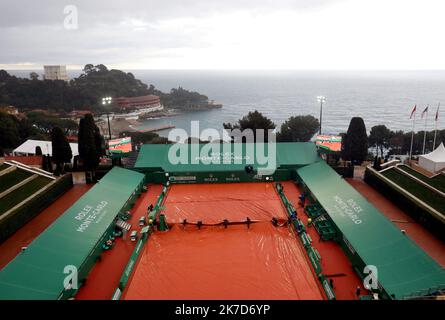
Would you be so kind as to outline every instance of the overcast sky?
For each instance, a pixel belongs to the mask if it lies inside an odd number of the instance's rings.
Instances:
[[[445,0],[220,0],[216,1],[210,0],[78,0],[1,0],[0,5],[0,68],[13,69],[40,69],[43,64],[65,64],[75,70],[87,63],[102,63],[114,68],[131,69],[369,69],[377,70],[384,69],[445,69]],[[78,15],[78,24],[76,29],[65,28],[74,26],[73,11],[63,11],[67,5],[74,5]]]

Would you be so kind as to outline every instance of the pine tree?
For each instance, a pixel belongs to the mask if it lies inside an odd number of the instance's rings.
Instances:
[[[350,160],[354,164],[360,164],[366,159],[368,152],[368,139],[365,125],[363,119],[360,117],[353,117],[350,122],[348,130],[343,140],[343,153],[342,157],[346,160]]]
[[[306,142],[310,140],[319,129],[319,121],[314,117],[310,115],[301,115],[299,116],[292,116],[282,124],[280,132],[277,135],[277,141],[282,142]]]
[[[70,162],[72,157],[72,151],[70,146],[61,128],[57,127],[54,127],[51,132],[52,146],[52,160],[56,165],[56,173],[58,174],[64,172],[64,164]]]
[[[238,129],[242,131],[249,129],[253,131],[253,137],[254,141],[248,141],[251,142],[268,142],[268,134],[267,130],[275,129],[276,126],[271,119],[268,118],[258,111],[257,110],[248,113],[244,118],[239,119],[237,123],[233,124],[229,123],[223,123],[223,127],[227,130],[231,130]],[[257,141],[256,130],[264,130],[264,141]]]
[[[104,145],[102,135],[101,137],[99,129],[95,124],[93,116],[90,114],[86,114],[83,119],[80,120],[79,127],[78,135],[79,151],[79,157],[82,161],[85,171],[91,171],[94,175],[94,172],[97,168],[100,162],[100,158],[104,153]]]
[[[42,150],[40,146],[36,146],[35,151],[35,155],[40,156],[43,154],[42,151]]]

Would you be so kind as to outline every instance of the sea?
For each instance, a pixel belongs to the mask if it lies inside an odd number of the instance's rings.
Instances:
[[[170,117],[145,120],[137,129],[147,129],[167,125],[172,125],[190,132],[191,121],[197,120],[201,130],[208,128],[222,130],[223,123],[234,123],[250,111],[257,110],[272,120],[278,127],[287,119],[292,116],[309,114],[319,118],[320,105],[316,97],[325,96],[327,101],[323,104],[322,127],[323,134],[337,134],[346,132],[351,118],[357,116],[362,117],[369,133],[372,126],[382,124],[393,130],[411,131],[414,123],[410,118],[411,110],[417,105],[415,131],[435,129],[435,115],[439,103],[443,104],[439,111],[438,129],[445,129],[445,71],[306,71],[284,70],[147,70],[127,70],[147,84],[152,84],[162,91],[167,92],[174,88],[181,87],[207,95],[212,100],[223,105],[221,109],[190,112]],[[30,71],[7,71],[14,75],[28,77]],[[69,77],[79,76],[80,71],[69,71]],[[421,120],[421,113],[429,105],[429,111]],[[168,136],[169,129],[158,132],[163,136]]]

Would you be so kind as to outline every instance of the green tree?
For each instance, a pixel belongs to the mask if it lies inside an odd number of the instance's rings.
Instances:
[[[0,105],[13,105],[20,108],[71,111],[75,109],[82,109],[98,111],[104,111],[100,100],[105,96],[126,96],[131,97],[151,94],[158,95],[165,106],[175,108],[188,108],[199,109],[208,106],[208,97],[199,93],[186,90],[181,87],[173,89],[168,93],[163,93],[152,85],[148,86],[140,80],[135,78],[133,74],[114,69],[109,70],[105,65],[101,64],[96,65],[88,64],[83,69],[83,73],[69,82],[61,81],[38,80],[38,74],[30,74],[31,79],[12,76],[4,70],[0,70]]]
[[[152,85],[147,89],[151,94],[155,94],[159,95],[163,104],[168,107],[183,109],[194,108],[204,105],[208,105],[208,97],[197,92],[187,90],[181,87],[171,89],[170,94],[165,94],[157,92]]]
[[[46,155],[42,155],[42,170],[50,172],[49,171],[47,157]]]
[[[38,80],[39,76],[36,72],[31,72],[30,75],[30,79],[33,80]]]
[[[17,123],[16,119],[12,116],[6,113],[0,112],[0,146],[5,149],[14,148],[19,145],[20,141],[19,131],[17,127]]]
[[[93,172],[92,173],[94,177],[94,172],[99,165],[100,159],[104,152],[103,145],[103,140],[100,134],[99,128],[95,124],[93,116],[91,114],[87,114],[80,120],[79,127],[78,136],[79,152],[79,156],[82,161],[85,171]]]
[[[399,130],[400,131],[394,131],[396,132],[391,131],[391,137],[389,141],[389,150],[390,148],[389,154],[401,154],[403,153],[404,143],[404,139],[405,139],[403,131]]]
[[[377,125],[372,127],[370,133],[368,141],[369,142],[369,146],[376,147],[377,151],[376,153],[378,157],[378,151],[380,150],[381,157],[383,158],[384,154],[383,156],[384,149],[388,149],[390,144],[390,140],[392,136],[392,132],[384,125]]]
[[[282,142],[306,142],[310,140],[314,135],[317,131],[319,127],[319,121],[314,117],[310,115],[306,115],[302,116],[295,116],[291,117],[282,124],[280,132],[277,135],[277,141]]]
[[[39,132],[36,127],[34,127],[32,122],[25,118],[20,120],[16,119],[17,123],[17,129],[18,129],[21,142],[28,140],[26,139],[34,138],[38,138],[39,136]]]
[[[140,144],[138,143],[147,144],[163,144],[172,143],[167,139],[169,138],[161,137],[156,133],[152,132],[146,132],[128,131],[124,131],[119,134],[120,138],[127,137],[131,137],[132,143],[135,144]]]
[[[46,171],[51,173],[53,172],[51,156],[49,155],[45,155],[45,153],[42,157],[42,169]]]
[[[62,129],[58,127],[54,127],[51,132],[52,150],[52,160],[56,165],[56,173],[64,173],[64,164],[70,162],[72,158],[72,151],[70,146]]]
[[[27,113],[28,123],[32,123],[40,132],[45,133],[50,133],[53,127],[59,127],[63,130],[65,135],[73,134],[77,131],[78,127],[77,123],[75,121],[68,119],[61,119],[59,117],[41,112],[32,111],[32,112]]]
[[[364,122],[361,117],[353,117],[350,122],[347,132],[343,140],[343,148],[342,146],[343,153],[342,157],[346,160],[350,161],[354,164],[360,164],[366,159],[368,152],[368,139]]]
[[[36,146],[35,151],[35,155],[39,156],[43,155],[42,150],[40,146]]]
[[[95,71],[94,65],[92,64],[86,64],[83,69],[82,71],[87,75]]]
[[[274,124],[272,120],[266,117],[261,113],[259,111],[255,110],[256,111],[250,112],[236,123],[235,124],[227,123],[223,123],[224,129],[229,130],[238,129],[242,131],[248,129],[253,130],[254,140],[257,143],[256,130],[265,130],[264,135],[264,142],[268,142],[268,137],[267,130],[275,129],[276,125]],[[263,142],[262,140],[258,142]]]

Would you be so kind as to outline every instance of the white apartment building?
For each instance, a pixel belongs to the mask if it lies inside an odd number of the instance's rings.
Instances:
[[[59,80],[68,81],[69,79],[67,74],[66,67],[65,65],[46,65],[48,66],[44,66],[44,79],[47,80]]]

